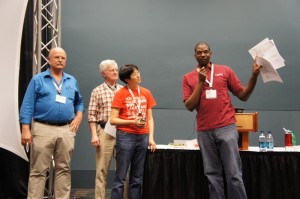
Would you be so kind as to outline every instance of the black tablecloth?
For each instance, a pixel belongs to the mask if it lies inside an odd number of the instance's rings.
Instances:
[[[158,149],[155,153],[148,152],[145,167],[143,189],[143,199],[209,199],[208,192],[207,180],[203,173],[202,158],[199,150]],[[300,199],[300,152],[260,152],[240,151],[243,167],[243,177],[246,190],[249,199]]]

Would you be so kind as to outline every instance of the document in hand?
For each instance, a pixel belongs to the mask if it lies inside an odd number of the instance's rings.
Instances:
[[[271,81],[275,81],[283,83],[283,82],[276,70],[281,67],[285,66],[285,60],[281,57],[273,40],[268,40],[270,39],[266,38],[249,50],[249,52],[254,60],[256,57],[256,60],[258,65],[262,65],[261,72],[262,78],[264,83]]]

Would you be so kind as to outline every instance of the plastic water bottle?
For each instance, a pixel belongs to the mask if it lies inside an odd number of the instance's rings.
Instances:
[[[296,146],[296,136],[294,131],[292,131],[292,142],[293,146]]]
[[[274,151],[274,139],[272,135],[271,131],[268,131],[268,133],[266,139],[267,151]]]
[[[266,138],[264,134],[264,131],[260,131],[259,140],[259,151],[264,152],[265,152],[267,148],[266,143]]]

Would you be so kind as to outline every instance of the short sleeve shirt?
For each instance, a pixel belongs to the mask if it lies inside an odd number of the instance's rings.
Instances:
[[[132,90],[132,91],[134,98],[132,96],[127,86],[125,86],[119,90],[115,95],[112,103],[112,107],[120,109],[119,114],[119,118],[127,120],[134,120],[138,116],[139,112],[141,112],[143,119],[144,117],[147,121],[148,115],[147,116],[148,111],[147,110],[152,108],[152,107],[156,105],[155,99],[154,98],[149,90],[140,86],[140,94],[139,96],[138,90]],[[130,133],[139,134],[145,134],[149,132],[149,128],[148,124],[143,128],[139,128],[134,125],[118,125],[116,129]],[[137,98],[140,98],[141,103],[140,104],[140,108],[139,110],[137,101],[140,100]]]
[[[206,99],[206,90],[210,89],[207,82],[204,83],[204,85],[199,104],[197,108],[197,113],[196,117],[197,121],[197,131],[201,131],[210,130],[226,126],[232,124],[236,122],[235,117],[235,110],[233,106],[229,95],[229,91],[234,95],[242,91],[244,87],[236,75],[230,67],[223,65],[214,65],[213,85],[212,89],[215,89],[217,94],[217,99]],[[198,82],[198,74],[195,68],[194,70],[188,73],[183,76],[182,84],[183,96],[183,101],[187,100],[193,92]],[[210,81],[211,74],[211,70],[209,68],[207,72],[208,81]]]

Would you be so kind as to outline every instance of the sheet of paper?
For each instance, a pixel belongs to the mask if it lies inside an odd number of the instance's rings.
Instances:
[[[116,137],[116,126],[115,125],[111,125],[109,121],[108,120],[105,126],[104,131],[108,134],[114,137]]]
[[[270,38],[266,38],[260,42],[252,48],[249,51],[253,59],[256,59],[258,65],[262,65],[261,72],[262,78],[264,83],[271,81],[276,81],[282,83],[284,83],[283,82],[276,70],[284,66],[285,66],[285,61],[281,56],[276,46],[274,41],[269,39]]]
[[[261,57],[257,57],[257,64],[259,65],[263,65],[263,66],[260,70],[262,77],[264,83],[271,81],[276,81],[282,83],[283,83],[282,79],[281,78],[277,72],[273,67],[268,61]]]
[[[270,41],[269,38],[266,38],[259,43],[249,50],[249,52],[254,60],[256,56],[260,56],[262,52],[266,52],[268,48],[272,47],[274,43],[271,39]]]
[[[279,53],[276,46],[275,47],[275,43],[272,47],[268,48],[268,50],[264,52],[263,52],[258,56],[261,57],[262,57],[270,62],[271,65],[276,69],[280,68],[284,66],[285,66],[284,60]]]

